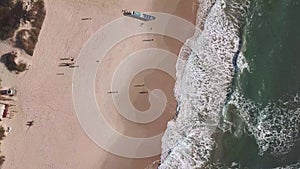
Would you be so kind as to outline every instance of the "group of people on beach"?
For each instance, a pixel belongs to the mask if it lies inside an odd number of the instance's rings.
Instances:
[[[79,65],[75,65],[75,61],[74,57],[70,57],[66,58],[60,58],[61,61],[65,61],[59,64],[60,67],[65,67],[74,68],[79,67]],[[55,75],[64,75],[64,73],[58,73]]]
[[[69,62],[64,62],[59,64],[60,67],[71,67],[69,68],[79,67],[77,64],[75,67],[75,62],[73,61],[75,61],[74,57],[69,57],[71,58],[62,58],[59,60],[66,61],[71,61]]]
[[[146,85],[142,84],[135,84],[134,87],[138,88],[139,87],[143,87]],[[109,91],[106,93],[111,94],[116,94],[119,92],[117,91]],[[146,91],[141,91],[138,93],[143,94],[147,94],[150,92]]]

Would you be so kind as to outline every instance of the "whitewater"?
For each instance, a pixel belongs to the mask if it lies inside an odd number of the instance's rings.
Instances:
[[[240,51],[241,45],[241,39],[240,37],[242,18],[250,2],[245,0],[233,1],[213,0],[199,0],[199,8],[197,14],[196,32],[192,38],[188,39],[182,48],[176,66],[176,82],[174,92],[178,103],[177,116],[169,122],[165,133],[162,140],[162,151],[160,169],[173,168],[197,168],[208,167],[208,164],[211,152],[216,146],[215,141],[212,136],[216,128],[219,126],[226,100],[231,89],[231,85],[235,71],[235,67],[234,60]]]

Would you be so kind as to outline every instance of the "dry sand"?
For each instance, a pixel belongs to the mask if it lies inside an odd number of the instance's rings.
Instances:
[[[92,169],[133,169],[144,168],[153,161],[159,159],[159,156],[145,159],[132,159],[116,156],[105,151],[98,147],[84,132],[79,123],[73,106],[72,97],[72,79],[73,69],[58,67],[61,57],[76,57],[79,53],[81,48],[92,34],[102,26],[111,21],[121,16],[121,9],[134,9],[140,11],[156,11],[174,14],[182,17],[190,21],[194,21],[194,14],[192,10],[194,0],[141,0],[137,1],[127,0],[114,0],[110,1],[104,0],[93,1],[75,0],[46,0],[46,6],[47,14],[40,35],[32,61],[33,66],[28,72],[21,76],[7,77],[9,83],[16,86],[18,90],[18,103],[20,111],[13,120],[4,120],[5,124],[13,127],[12,131],[2,144],[2,151],[6,158],[3,169]],[[169,50],[177,54],[181,44],[171,39],[163,37],[154,37],[158,40],[156,45]],[[162,88],[167,87],[168,96],[170,99],[170,111],[175,108],[174,99],[171,92],[174,83],[171,79],[168,87],[158,83]],[[161,130],[165,129],[167,120],[171,119],[171,114],[162,119],[156,127],[156,129]],[[26,122],[33,119],[35,122],[34,126],[27,130]],[[135,41],[134,38],[145,38],[143,37],[133,37],[131,45],[134,48],[141,41]],[[156,131],[151,129],[150,123],[146,135],[153,135]],[[167,76],[159,72],[152,72],[153,76],[155,73],[157,78]],[[113,49],[112,52],[116,51],[121,53],[125,56],[130,49],[117,51]],[[127,132],[128,135],[138,135],[144,130],[139,130],[139,132]],[[93,19],[85,22],[80,19],[86,17],[90,17]],[[113,63],[118,63],[117,59],[109,57]],[[136,124],[130,124],[131,128],[138,127]],[[150,87],[154,85],[149,82],[146,83]],[[64,73],[63,76],[55,75],[58,73]],[[115,124],[120,121],[110,120]],[[101,72],[100,70],[96,75],[100,76]],[[3,77],[8,75],[2,72]]]
[[[161,117],[151,123],[141,124],[130,122],[121,116],[117,112],[112,102],[112,99],[105,99],[107,98],[106,94],[102,94],[111,89],[111,82],[114,71],[123,59],[130,54],[148,48],[159,48],[167,50],[175,54],[178,54],[182,43],[174,39],[159,35],[147,34],[133,37],[125,40],[114,46],[114,47],[103,60],[97,72],[96,91],[96,95],[99,106],[103,107],[106,110],[111,110],[103,112],[105,117],[113,127],[119,131],[122,130],[126,135],[136,137],[146,137],[153,136],[165,130],[167,121],[171,119],[174,115],[176,107],[176,103],[173,92],[174,85],[175,81],[166,73],[162,73],[161,71],[151,72],[151,70],[144,72],[142,72],[135,77],[131,83],[129,91],[130,91],[129,96],[132,101],[132,103],[138,110],[138,107],[145,110],[149,104],[147,95],[143,95],[143,99],[136,98],[142,94],[137,93],[138,89],[134,88],[134,84],[143,83],[148,89],[155,88],[162,89],[167,94],[168,102],[167,106]],[[156,41],[142,43],[142,39],[153,39]],[[143,104],[135,105],[134,99]],[[162,78],[166,78],[165,83],[159,82]],[[148,79],[152,79],[152,82]],[[131,44],[135,43],[135,45]]]

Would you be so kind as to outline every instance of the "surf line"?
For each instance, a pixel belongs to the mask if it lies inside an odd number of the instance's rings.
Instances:
[[[225,117],[225,113],[227,110],[228,102],[229,102],[231,97],[234,92],[235,85],[237,82],[237,78],[239,73],[238,69],[239,70],[237,63],[238,56],[240,55],[243,45],[243,38],[241,33],[240,38],[237,51],[235,53],[232,59],[232,62],[234,69],[233,75],[230,87],[228,87],[227,92],[227,93],[223,107],[222,111],[221,112],[221,117],[220,122],[222,122],[226,124],[228,124],[228,122]],[[230,126],[230,123],[229,124]]]

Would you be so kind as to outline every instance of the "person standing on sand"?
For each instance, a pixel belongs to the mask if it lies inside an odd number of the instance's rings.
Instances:
[[[33,119],[32,121],[27,121],[27,124],[26,125],[30,127],[31,127],[34,123]]]
[[[34,121],[32,119],[31,121],[27,121],[26,125],[28,126],[27,130],[25,131],[28,131],[29,130],[32,125],[33,127]]]

